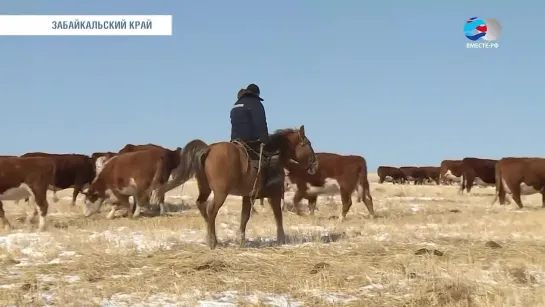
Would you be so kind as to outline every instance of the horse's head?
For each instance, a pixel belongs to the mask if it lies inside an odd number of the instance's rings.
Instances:
[[[298,164],[306,169],[309,174],[314,174],[318,167],[318,161],[310,141],[306,135],[304,125],[303,125],[298,129],[285,129],[276,131],[271,137],[272,143],[280,150],[281,158],[285,162],[289,161]]]

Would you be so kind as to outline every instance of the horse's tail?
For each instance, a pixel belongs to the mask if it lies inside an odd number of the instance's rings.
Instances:
[[[172,172],[173,179],[168,182],[164,187],[164,193],[184,183],[197,174],[202,172],[204,168],[204,159],[209,152],[210,148],[206,143],[199,139],[195,139],[187,143],[183,149],[180,158],[179,166],[174,170]]]

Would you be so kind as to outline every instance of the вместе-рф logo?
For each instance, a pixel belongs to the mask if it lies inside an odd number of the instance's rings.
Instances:
[[[472,17],[467,20],[464,26],[464,31],[465,35],[471,42],[466,44],[466,48],[499,48],[497,41],[501,33],[501,25],[497,20],[493,18],[483,19],[476,17]]]

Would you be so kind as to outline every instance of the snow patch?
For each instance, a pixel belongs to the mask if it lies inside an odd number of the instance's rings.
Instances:
[[[238,302],[246,302],[257,305],[261,303],[268,306],[287,307],[297,307],[302,306],[302,303],[290,299],[286,296],[281,295],[269,294],[259,292],[249,295],[242,295],[236,291],[226,291],[214,294],[210,293],[202,293],[197,290],[193,293],[180,296],[164,293],[160,293],[148,296],[143,300],[134,294],[130,294],[120,293],[114,294],[111,298],[103,300],[100,305],[103,307],[138,307],[142,306],[153,307],[169,307],[188,306],[187,301],[195,300],[198,301],[197,306],[204,307],[234,307],[239,305]],[[208,299],[200,300],[196,299],[203,296]]]
[[[113,230],[108,230],[101,232],[95,232],[88,237],[92,241],[105,241],[113,245],[113,247],[119,251],[133,248],[137,251],[142,252],[146,251],[147,252],[160,249],[169,250],[177,244],[184,243],[203,243],[204,240],[201,232],[196,230],[187,230],[181,233],[177,233],[172,231],[164,231],[151,233],[142,231],[128,231],[128,227],[120,227]],[[109,254],[117,252],[113,249],[108,248],[104,251]]]
[[[310,290],[302,291],[315,297],[317,297],[321,299],[330,304],[339,304],[344,305],[350,302],[358,300],[359,299],[355,296],[339,292],[325,293],[320,290],[316,289],[311,289],[313,290]]]
[[[16,254],[16,259],[19,263],[15,266],[25,266],[45,264],[56,264],[69,262],[70,258],[79,256],[73,251],[66,251],[64,246],[56,241],[54,237],[49,233],[44,232],[38,233],[32,233],[19,232],[15,233],[12,233],[5,236],[0,236],[0,249],[8,250],[8,252]],[[50,252],[60,251],[56,258],[50,261],[45,260]]]
[[[445,198],[441,197],[427,197],[421,196],[423,197],[404,196],[399,196],[395,197],[387,197],[384,199],[389,200],[397,200],[416,201],[438,201],[445,200]]]

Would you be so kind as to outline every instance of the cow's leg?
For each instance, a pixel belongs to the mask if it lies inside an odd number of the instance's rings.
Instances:
[[[469,196],[470,194],[471,196],[471,191],[474,184],[474,183],[476,176],[473,174],[469,174],[466,178],[466,190]]]
[[[309,207],[310,215],[314,215],[316,209],[317,201],[317,196],[308,196],[307,199],[308,199],[308,203]]]
[[[459,187],[458,193],[459,195],[463,194],[463,192],[466,187],[466,176],[462,175]]]
[[[511,191],[512,195],[511,193],[513,199],[520,209],[524,208],[521,200],[521,191],[520,184],[513,184],[513,185],[509,187]]]
[[[293,206],[295,211],[297,215],[302,215],[302,212],[300,208],[300,203],[303,198],[305,193],[302,189],[298,189],[294,196],[293,201]]]
[[[251,206],[251,214],[258,214],[258,212],[255,208],[256,203],[254,199],[253,205],[252,203]],[[261,206],[263,206],[263,198],[261,198],[259,199]]]
[[[542,208],[545,208],[545,192],[542,188],[541,195],[542,193]]]
[[[83,185],[75,185],[73,189],[72,198],[72,206],[74,206],[76,205],[76,201],[77,197],[81,192],[83,188]],[[54,195],[56,195],[55,193]]]
[[[349,191],[343,188],[341,188],[340,195],[341,193],[342,208],[342,212],[340,217],[338,218],[342,221],[344,221],[346,219],[346,215],[348,212],[352,204],[351,191]]]
[[[290,205],[286,203],[285,197],[284,195],[281,201],[282,211],[283,212],[289,211],[290,207]],[[270,198],[269,200],[269,206],[270,204]],[[293,199],[292,200],[293,202]]]
[[[132,217],[135,218],[139,217],[141,214],[141,208],[144,207],[148,207],[150,200],[151,196],[151,193],[146,193],[146,191],[138,191],[136,195],[134,196],[133,197],[133,204],[130,204],[130,200],[129,203],[130,208],[129,210],[133,213]]]
[[[33,220],[38,213],[38,210],[37,203],[29,209],[31,209],[27,214],[26,218],[25,219],[25,223],[28,227],[29,226],[31,225]]]
[[[0,203],[0,220],[2,223],[2,227],[9,230],[10,228],[11,230],[11,225],[5,216],[5,212],[3,208],[3,204],[1,200]]]
[[[364,177],[358,188],[360,189],[361,187],[361,192],[360,196],[366,207],[369,213],[371,218],[376,218],[376,216],[374,210],[374,206],[372,197],[370,193],[370,188],[368,180]]]
[[[53,196],[52,198],[53,202],[57,203],[58,201],[59,203],[59,199],[56,193],[57,192],[56,188],[54,191],[53,189]]]
[[[119,206],[124,206],[128,208],[127,213],[128,217],[132,217],[133,215],[133,211],[130,204],[129,200],[129,196],[127,195],[122,194],[116,191],[112,191],[117,200],[117,201],[113,203],[110,211],[106,217],[106,219],[113,219],[115,216],[116,211],[118,210]]]
[[[160,196],[158,192],[156,197],[159,203],[160,213],[160,215],[167,215],[168,213],[168,208],[165,204],[165,195],[163,194],[161,195]]]
[[[504,180],[500,178],[497,180],[500,181],[496,183],[496,195],[493,201],[493,205],[498,199],[500,205],[505,205],[507,199],[506,198],[507,193],[506,192],[506,188]]]
[[[33,222],[34,218],[38,213],[38,208],[37,203],[35,199],[35,196],[31,195],[33,196],[25,198],[25,200],[26,204],[30,207],[30,211],[28,212],[24,222],[27,226],[31,226],[32,222]]]
[[[44,189],[39,188],[41,189],[33,189],[33,194],[37,209],[37,211],[39,214],[39,218],[38,231],[40,232],[45,230],[46,226],[46,218],[48,210],[47,192],[47,188],[42,188]]]

